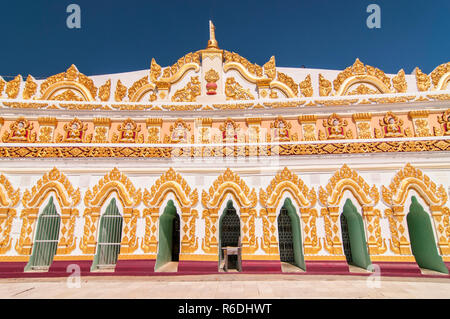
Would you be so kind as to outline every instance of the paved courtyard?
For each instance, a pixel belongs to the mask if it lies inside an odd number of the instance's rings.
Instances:
[[[450,279],[436,278],[405,278],[383,277],[378,281],[367,281],[368,277],[352,276],[331,276],[257,275],[228,274],[224,275],[138,277],[81,277],[79,288],[69,288],[75,282],[68,282],[66,278],[0,279],[0,298],[55,298],[59,299],[68,298],[94,299],[99,298],[160,298],[164,299],[231,298],[243,299],[250,298],[379,298],[450,298]]]

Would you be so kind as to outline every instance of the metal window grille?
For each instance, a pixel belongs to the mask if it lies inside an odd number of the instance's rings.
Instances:
[[[294,264],[295,262],[293,244],[292,223],[287,211],[288,210],[283,207],[278,217],[278,231],[279,241],[280,261],[289,263]]]
[[[236,212],[236,210],[232,207],[226,209],[225,214],[222,220],[221,231],[221,245],[220,249],[221,259],[225,258],[224,257],[222,247],[238,247],[239,243],[240,231],[240,219]],[[237,268],[237,255],[228,256],[229,260],[229,268]]]
[[[351,251],[350,238],[349,234],[348,227],[347,219],[343,213],[340,215],[341,228],[343,245],[344,253],[346,257],[347,263],[351,263],[352,261],[352,255]]]
[[[56,254],[59,238],[59,234],[61,219],[53,202],[53,197],[51,197],[49,202],[38,219],[36,234],[31,261],[31,265],[33,268],[48,267],[52,264],[55,253]]]
[[[106,211],[100,219],[99,236],[97,247],[98,261],[98,267],[115,265],[117,261],[120,251],[122,232],[123,217],[121,216],[115,202],[114,198],[108,206]]]

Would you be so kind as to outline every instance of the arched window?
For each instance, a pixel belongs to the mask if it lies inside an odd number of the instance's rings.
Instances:
[[[240,219],[235,209],[231,200],[229,200],[225,209],[220,219],[219,224],[219,268],[224,257],[222,247],[238,247],[241,234],[240,233],[241,230]],[[229,259],[229,264],[228,268],[232,268],[237,269],[237,263],[238,255],[232,255],[228,257]]]
[[[448,274],[448,270],[440,255],[439,255],[429,215],[425,211],[418,201],[416,197],[412,195],[411,203],[407,217],[407,222],[412,252],[419,267],[445,273]]]
[[[179,262],[180,244],[180,219],[173,201],[171,199],[167,204],[162,215],[159,217],[159,233],[158,250],[157,259],[155,265],[155,271],[160,270],[162,266],[170,262]],[[165,271],[176,271],[176,269],[170,268],[170,270]]]
[[[100,225],[98,231],[98,237],[97,250],[91,270],[109,269],[113,269],[117,261],[120,250],[122,231],[123,217],[122,217],[116,204],[115,198],[113,198],[107,208],[105,213],[100,217]]]
[[[53,197],[50,197],[50,200],[40,215],[38,219],[36,233],[31,257],[24,271],[35,271],[39,270],[43,271],[48,270],[52,263],[57,250],[61,220],[60,216],[57,212],[55,205],[53,202]]]
[[[302,238],[300,224],[300,219],[297,214],[294,206],[289,198],[286,198],[283,206],[277,219],[278,227],[278,237],[279,243],[280,261],[289,263],[305,270],[305,263],[302,248]]]

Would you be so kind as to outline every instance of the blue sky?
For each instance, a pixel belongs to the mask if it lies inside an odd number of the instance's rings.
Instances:
[[[240,1],[234,0],[162,1],[124,0],[15,0],[3,5],[0,15],[2,46],[0,53],[0,75],[32,75],[37,78],[43,78],[66,70],[71,64],[75,64],[82,73],[89,75],[115,73],[147,69],[153,56],[161,66],[170,65],[186,53],[205,48],[209,36],[208,20],[212,19],[216,27],[216,35],[220,48],[237,52],[252,62],[262,65],[274,54],[276,58],[277,66],[342,69],[352,64],[357,56],[365,63],[379,68],[388,73],[395,73],[402,68],[410,74],[417,65],[427,74],[440,64],[450,61],[450,0],[421,1],[391,0],[363,0],[343,1],[320,0]],[[66,8],[71,2],[81,6],[81,29],[69,29],[66,25]],[[381,29],[369,29],[366,25],[367,14],[366,9],[373,2],[381,7]]]

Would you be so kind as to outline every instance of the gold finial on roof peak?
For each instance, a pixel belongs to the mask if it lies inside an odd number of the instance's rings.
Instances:
[[[208,42],[208,44],[207,48],[214,48],[218,49],[218,43],[215,37],[215,27],[212,22],[213,21],[209,20],[210,38]]]

